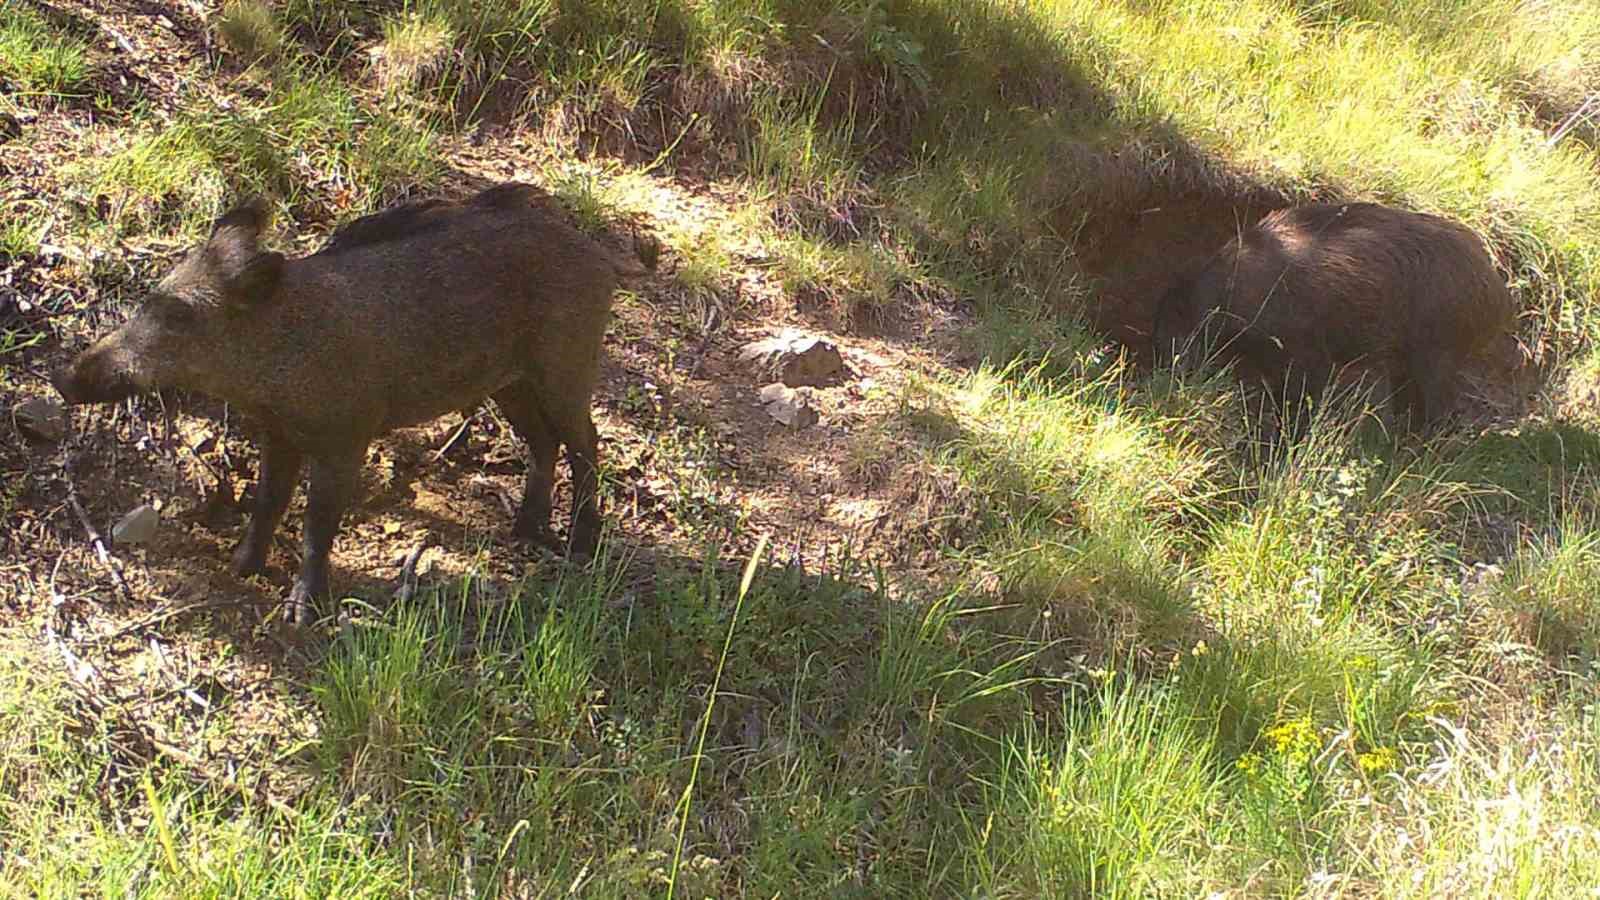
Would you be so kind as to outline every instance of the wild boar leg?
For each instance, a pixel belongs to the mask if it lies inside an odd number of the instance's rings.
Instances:
[[[344,512],[355,492],[366,448],[363,445],[312,458],[310,486],[303,533],[303,558],[300,572],[289,599],[289,613],[293,621],[304,624],[310,621],[315,603],[327,596],[329,585],[329,559],[332,545]]]
[[[233,555],[233,569],[240,577],[257,573],[264,568],[272,539],[298,482],[303,462],[303,455],[299,449],[276,434],[268,433],[263,441],[259,472],[250,520],[245,533]]]
[[[573,508],[569,537],[571,552],[581,556],[592,555],[596,547],[600,528],[598,509],[598,436],[586,402],[580,407],[569,408],[562,420],[555,422],[558,434],[565,445],[573,482]]]
[[[1409,428],[1415,432],[1442,424],[1457,408],[1459,397],[1459,372],[1462,361],[1459,356],[1436,347],[1434,352],[1414,355],[1410,360],[1409,385],[1406,393],[1409,410]]]
[[[519,382],[494,394],[493,399],[528,447],[529,458],[524,493],[512,531],[514,537],[556,547],[556,541],[550,527],[555,462],[560,442],[537,404],[538,387],[528,382]]]

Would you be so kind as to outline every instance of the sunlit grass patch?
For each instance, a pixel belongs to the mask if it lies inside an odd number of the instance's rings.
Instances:
[[[373,826],[319,792],[306,799],[290,819],[265,804],[243,803],[236,793],[195,785],[199,771],[174,768],[159,758],[140,765],[121,743],[129,738],[110,720],[98,720],[89,707],[79,707],[51,658],[35,657],[10,646],[0,670],[0,838],[6,849],[4,892],[8,896],[77,896],[89,889],[106,895],[302,895],[312,885],[311,896],[388,897],[412,884],[402,861],[383,854],[372,838]]]
[[[230,0],[217,14],[213,26],[222,42],[246,64],[275,58],[284,47],[285,39],[282,25],[272,7],[261,0]]]
[[[436,75],[445,64],[456,39],[450,23],[414,12],[404,17],[385,20],[383,28],[383,42],[374,50],[374,63],[380,83],[390,90],[413,88],[428,78]]]
[[[16,258],[36,253],[38,249],[43,228],[48,222],[41,222],[37,215],[18,208],[14,208],[7,212],[5,220],[0,226],[0,258]]]
[[[1456,725],[1443,730],[1431,748],[1418,777],[1390,782],[1397,796],[1378,817],[1354,817],[1348,840],[1353,871],[1366,884],[1382,886],[1385,895],[1397,897],[1480,896],[1555,896],[1585,893],[1600,881],[1600,819],[1591,800],[1600,787],[1595,775],[1600,758],[1591,712],[1572,701],[1551,709],[1512,715],[1503,722],[1472,730]]]
[[[1549,533],[1537,538],[1509,563],[1508,570],[1497,587],[1498,603],[1522,624],[1523,638],[1544,651],[1555,665],[1580,672],[1595,672],[1600,662],[1600,532],[1591,521],[1571,514],[1558,521]]]
[[[1044,366],[985,367],[948,391],[945,399],[962,435],[945,446],[943,454],[991,500],[995,526],[1027,528],[1048,523],[1063,527],[1081,520],[1092,522],[1097,513],[1113,521],[1126,512],[1158,517],[1178,515],[1202,501],[1214,473],[1212,460],[1198,447],[1170,443],[1163,438],[1159,423],[1128,402],[1116,386],[1115,368],[1080,379],[1046,376]]]
[[[1045,644],[1064,639],[1081,656],[1085,651],[1099,662],[1139,647],[1155,650],[1180,646],[1196,626],[1193,603],[1186,590],[1169,533],[1156,524],[1128,515],[1062,531],[1053,537],[1036,531],[1018,531],[994,543],[989,562],[1000,570],[1002,594],[1017,606],[1008,617],[1032,639]]]
[[[1093,697],[1065,715],[1067,724],[1059,735],[1027,734],[1011,743],[992,782],[987,785],[989,815],[969,820],[968,849],[973,882],[992,894],[1016,892],[1039,896],[1143,897],[1203,895],[1208,882],[1205,859],[1210,848],[1227,842],[1230,830],[1208,736],[1172,694],[1140,686],[1123,674],[1107,679]]]
[[[227,112],[194,105],[168,127],[135,136],[125,147],[104,159],[84,164],[91,187],[120,200],[112,208],[124,210],[125,221],[111,223],[124,229],[179,225],[194,232],[227,202],[244,193],[263,193],[296,202],[310,195],[333,210],[370,211],[399,188],[431,181],[439,171],[434,135],[428,128],[390,112],[375,112],[361,105],[345,85],[328,77],[284,70],[275,74],[265,104]],[[310,185],[327,185],[322,192]]]
[[[8,4],[0,12],[0,84],[7,83],[19,96],[73,94],[85,85],[91,72],[88,46],[81,40],[63,32],[45,17],[26,5]]]
[[[767,95],[754,105],[747,149],[749,174],[769,191],[789,215],[802,224],[810,220],[822,225],[829,215],[842,215],[862,189],[861,166],[852,150],[853,122],[828,123],[822,113],[823,94],[819,93],[788,102],[776,95]]]
[[[1119,385],[1119,366],[1089,353],[1073,358],[1063,341],[1064,363],[1045,353],[1035,362],[1023,357],[1007,368],[984,368],[954,384],[928,386],[903,398],[906,426],[925,440],[931,460],[951,471],[966,498],[964,509],[977,518],[959,532],[968,544],[945,549],[966,560],[971,573],[991,573],[1007,606],[995,626],[1047,647],[1065,639],[1072,653],[1090,652],[1096,660],[1122,655],[1135,647],[1170,648],[1182,642],[1195,623],[1183,573],[1179,524],[1189,518],[1205,520],[1217,503],[1221,459],[1192,444],[1165,438],[1160,420],[1132,402]]]
[[[843,244],[795,235],[779,242],[774,250],[777,273],[789,295],[804,304],[838,308],[848,316],[872,321],[891,317],[895,303],[931,281],[904,249],[888,243],[863,239]]]

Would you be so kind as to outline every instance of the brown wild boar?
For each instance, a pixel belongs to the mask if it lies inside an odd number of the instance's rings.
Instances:
[[[1336,373],[1346,368],[1373,373],[1395,390],[1397,405],[1412,427],[1439,424],[1457,410],[1460,371],[1467,358],[1515,327],[1516,303],[1478,237],[1464,226],[1443,218],[1366,203],[1308,205],[1274,211],[1224,246],[1196,274],[1180,279],[1158,306],[1154,331],[1156,354],[1193,365],[1209,354],[1286,389],[1291,405],[1302,395],[1319,396]]]
[[[575,483],[569,545],[580,554],[592,553],[598,533],[596,433],[590,407],[611,300],[621,278],[643,274],[647,267],[615,255],[568,223],[549,196],[529,185],[503,184],[460,202],[436,201],[408,204],[354,221],[313,255],[291,260],[258,245],[268,215],[262,201],[249,201],[216,220],[210,235],[156,285],[133,318],[78,356],[54,383],[70,403],[114,402],[137,392],[177,386],[225,400],[262,425],[260,470],[250,522],[233,556],[234,570],[243,575],[262,570],[276,529],[307,460],[311,466],[303,561],[289,598],[291,616],[303,621],[328,588],[329,551],[371,441],[390,430],[426,421],[492,397],[529,447],[526,488],[513,530],[518,537],[548,541],[555,454],[564,443]]]

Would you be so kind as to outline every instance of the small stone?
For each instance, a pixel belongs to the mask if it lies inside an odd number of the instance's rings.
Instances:
[[[809,395],[778,382],[774,382],[763,387],[760,393],[761,401],[766,412],[774,419],[787,426],[795,428],[806,428],[819,422],[819,415],[811,404]]]
[[[47,398],[39,397],[29,399],[19,404],[14,410],[14,415],[17,426],[24,436],[32,439],[55,443],[61,441],[66,432],[66,417],[61,405]]]
[[[835,381],[844,370],[844,361],[837,347],[830,342],[815,337],[794,343],[789,348],[789,356],[782,360],[781,379],[789,386],[822,386]]]
[[[837,381],[846,371],[843,359],[836,345],[818,337],[804,335],[791,330],[786,330],[780,335],[745,345],[740,352],[741,359],[758,364],[767,376],[775,378],[790,387],[823,386]]]
[[[151,504],[143,504],[126,514],[112,529],[112,540],[118,544],[137,544],[146,543],[153,539],[159,522],[159,513]]]

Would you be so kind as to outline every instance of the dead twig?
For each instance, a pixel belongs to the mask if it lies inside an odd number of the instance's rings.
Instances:
[[[96,23],[114,42],[122,51],[131,55],[137,54],[137,50],[126,36],[102,19],[97,19]]]
[[[109,572],[126,600],[134,603],[135,597],[110,551],[107,543],[96,528],[79,500],[69,469],[63,476],[67,489],[68,501],[80,523],[87,533],[96,552],[96,556],[101,566]]]
[[[237,777],[221,777],[207,772],[204,760],[181,748],[153,736],[147,736],[148,744],[161,755],[179,764],[194,781],[205,787],[225,788],[247,801],[257,800],[265,803],[276,812],[291,820],[299,820],[300,813],[284,801],[262,790],[253,790],[238,781]]]
[[[403,560],[399,577],[399,586],[393,594],[394,601],[400,603],[409,603],[418,588],[417,566],[423,553],[431,543],[431,535],[425,533]]]
[[[207,710],[211,711],[211,704],[208,700],[197,693],[185,680],[180,678],[157,638],[153,636],[148,639],[150,647],[158,662],[163,675],[170,681],[174,689],[195,705]]]
[[[99,714],[112,706],[99,689],[97,685],[102,679],[98,671],[92,664],[75,653],[60,636],[52,623],[46,626],[46,638],[62,660],[69,676],[83,699]]]
[[[237,776],[216,774],[209,770],[205,760],[184,749],[160,739],[145,725],[127,713],[122,702],[107,696],[101,689],[104,679],[94,665],[71,649],[52,624],[46,625],[46,637],[65,665],[69,677],[83,701],[100,718],[113,718],[122,731],[133,736],[140,747],[146,747],[178,764],[190,780],[203,787],[225,789],[236,794],[247,802],[259,800],[288,819],[297,820],[301,814],[284,801],[261,789],[253,790],[238,781]],[[137,758],[145,755],[130,745],[127,750]],[[157,645],[156,652],[164,657]]]
[[[466,434],[476,415],[468,415],[441,446],[436,449],[432,455],[432,461],[436,463],[444,457],[460,440]]]

